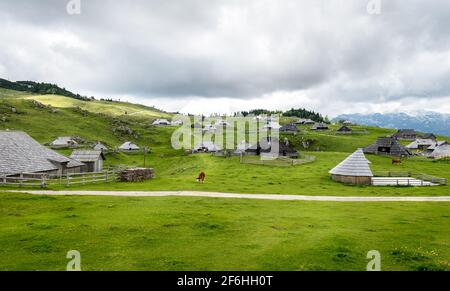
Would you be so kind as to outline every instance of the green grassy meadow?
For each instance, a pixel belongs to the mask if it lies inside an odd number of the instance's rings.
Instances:
[[[193,198],[72,197],[34,196],[2,193],[0,201],[0,270],[64,270],[68,261],[65,257],[68,250],[78,250],[81,254],[81,265],[83,270],[359,270],[364,271],[368,262],[366,255],[369,250],[378,250],[381,254],[381,265],[383,270],[449,270],[450,250],[450,205],[427,203],[346,203],[294,202]]]
[[[73,249],[81,251],[83,270],[365,270],[367,264],[366,253],[371,250],[381,251],[383,270],[450,270],[450,203],[363,203],[276,201],[200,198],[163,197],[159,198],[67,196],[55,197],[5,193],[9,188],[1,187],[0,192],[0,270],[64,270],[67,263],[66,252]],[[51,95],[39,96],[26,93],[0,89],[0,130],[23,130],[42,144],[47,144],[58,136],[79,136],[86,140],[86,146],[99,141],[113,148],[128,140],[151,148],[145,166],[156,168],[156,178],[142,183],[101,183],[74,187],[50,186],[55,190],[126,190],[141,191],[188,190],[259,194],[289,194],[335,196],[441,196],[450,194],[450,186],[430,187],[392,187],[348,186],[332,181],[327,172],[358,148],[373,143],[377,137],[392,134],[395,130],[362,126],[352,127],[367,133],[336,135],[337,124],[328,131],[314,133],[306,126],[298,126],[302,133],[295,135],[284,135],[299,150],[316,157],[315,162],[291,167],[281,167],[241,164],[238,157],[226,158],[205,154],[191,155],[171,148],[170,139],[175,127],[157,127],[150,125],[154,118],[171,118],[169,114],[148,107],[121,102],[93,101],[89,102]],[[421,158],[406,159],[401,165],[392,165],[391,158],[367,155],[373,171],[411,171],[450,179],[450,161],[436,162]],[[108,153],[105,166],[144,166],[144,158],[142,154]],[[194,180],[202,169],[207,174],[205,185]],[[69,155],[71,150],[61,150],[62,154]],[[290,122],[291,118],[283,118],[282,123]],[[125,127],[133,132],[119,130]]]

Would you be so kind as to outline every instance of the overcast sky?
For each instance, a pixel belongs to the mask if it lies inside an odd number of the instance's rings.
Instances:
[[[379,15],[374,5],[368,14],[367,5],[370,0],[269,0],[176,0],[147,1],[135,0],[81,0],[81,13],[72,15],[66,12],[69,0],[0,0],[0,77],[12,80],[30,80],[56,83],[74,92],[101,97],[119,98],[156,106],[166,110],[196,113],[230,112],[252,108],[285,109],[292,107],[305,107],[333,116],[342,113],[430,110],[450,113],[450,0],[381,0],[381,10]]]

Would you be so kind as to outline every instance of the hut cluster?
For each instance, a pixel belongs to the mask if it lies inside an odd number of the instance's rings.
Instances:
[[[105,153],[110,149],[100,141],[89,147],[87,142],[78,137],[58,137],[53,142],[49,143],[49,147],[42,145],[25,133],[20,131],[0,131],[0,175],[5,176],[16,176],[22,174],[39,174],[62,175],[80,173],[91,173],[102,172],[105,159]],[[118,151],[127,152],[137,152],[142,149],[132,142],[126,142],[117,148]],[[67,157],[55,151],[54,149],[73,149],[71,155]]]

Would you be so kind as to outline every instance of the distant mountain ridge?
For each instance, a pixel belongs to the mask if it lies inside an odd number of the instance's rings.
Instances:
[[[410,113],[389,113],[381,114],[383,113],[365,114],[342,114],[333,119],[333,121],[344,120],[348,120],[354,123],[371,126],[377,126],[386,128],[401,129],[414,129],[421,132],[430,132],[442,135],[450,136],[450,114],[446,114],[429,111],[420,111],[422,112]]]

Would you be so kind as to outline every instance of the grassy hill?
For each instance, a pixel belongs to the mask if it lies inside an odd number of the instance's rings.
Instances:
[[[41,143],[45,144],[50,142],[58,136],[78,136],[84,139],[88,144],[100,141],[111,147],[115,147],[126,141],[130,140],[142,146],[156,146],[169,143],[172,129],[159,128],[150,125],[152,120],[159,117],[169,117],[169,114],[143,106],[120,102],[110,104],[102,101],[83,101],[62,96],[46,95],[42,96],[4,89],[0,89],[0,130],[21,130],[26,132]],[[126,111],[132,113],[127,115],[122,114]]]
[[[35,95],[28,93],[4,89],[0,89],[0,129],[23,130],[42,143],[47,143],[59,136],[79,136],[91,142],[99,140],[110,146],[117,146],[127,139],[148,146],[156,146],[170,150],[170,135],[174,128],[157,128],[149,125],[155,118],[171,118],[171,114],[141,105],[122,102],[96,101],[86,101],[58,95]],[[314,151],[318,149],[322,151],[343,152],[352,152],[358,147],[363,147],[371,143],[379,136],[385,136],[393,133],[393,130],[370,127],[355,127],[359,130],[366,130],[368,134],[340,135],[335,134],[336,126],[331,126],[332,131],[320,132],[311,131],[308,126],[300,126],[301,133],[297,135],[281,135],[284,137],[288,137],[291,143],[301,150]],[[120,128],[130,128],[135,134],[120,133]],[[280,122],[287,123],[294,119],[283,117]],[[303,141],[308,141],[308,146],[304,148]],[[16,113],[11,112],[14,106]]]
[[[67,263],[65,252],[75,249],[82,253],[82,270],[364,270],[367,263],[366,254],[370,249],[382,252],[382,270],[449,270],[450,253],[449,244],[449,205],[445,203],[333,203],[329,202],[271,201],[171,197],[151,198],[123,197],[57,197],[4,193],[0,187],[0,270],[63,270]],[[450,187],[390,187],[348,186],[331,181],[328,171],[359,147],[373,143],[378,136],[391,135],[395,130],[363,126],[354,128],[361,133],[349,135],[336,134],[337,125],[332,125],[330,130],[322,132],[311,131],[308,126],[300,126],[301,134],[293,135],[283,134],[296,147],[316,157],[316,161],[309,164],[287,167],[277,167],[241,164],[238,157],[229,158],[217,157],[208,154],[190,155],[172,149],[169,143],[174,127],[157,127],[150,125],[153,118],[171,115],[140,105],[101,101],[86,101],[54,95],[33,95],[29,93],[0,89],[0,129],[23,130],[44,145],[58,136],[79,136],[86,141],[86,146],[99,140],[113,148],[127,140],[152,148],[146,165],[156,168],[156,178],[142,183],[104,183],[81,186],[71,186],[71,190],[186,190],[255,193],[358,196],[435,196],[448,195]],[[421,172],[450,179],[450,163],[413,158],[406,160],[400,165],[391,165],[391,158],[368,155],[373,171],[408,171]],[[106,161],[107,165],[143,166],[143,154],[109,153]],[[195,178],[202,169],[207,172],[206,184],[197,184]],[[282,117],[282,123],[289,123],[293,118]]]
[[[124,102],[108,101],[84,101],[64,96],[52,95],[33,95],[24,98],[35,100],[44,104],[59,108],[69,108],[78,107],[92,113],[103,113],[112,116],[125,116],[143,119],[170,118],[173,115],[147,106]]]

